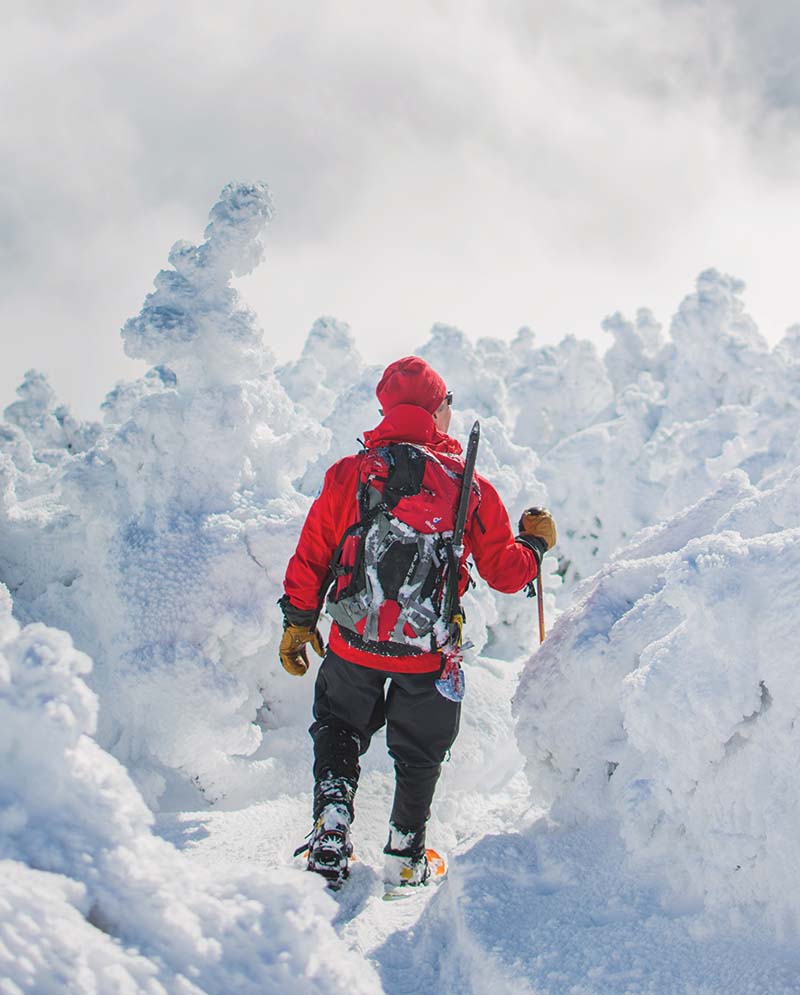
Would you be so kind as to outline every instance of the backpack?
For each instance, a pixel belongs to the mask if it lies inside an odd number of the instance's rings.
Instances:
[[[360,517],[344,534],[333,555],[331,570],[333,581],[325,607],[344,637],[355,646],[380,655],[395,656],[435,652],[448,643],[448,621],[442,617],[443,599],[449,571],[458,569],[452,541],[463,473],[448,465],[427,449],[408,443],[393,443],[365,453],[361,465],[357,495]],[[475,483],[469,504],[473,513],[479,491]]]

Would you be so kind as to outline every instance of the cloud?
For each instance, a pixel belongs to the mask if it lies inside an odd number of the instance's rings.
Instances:
[[[724,26],[726,44],[718,47],[724,98],[734,96],[750,107],[752,130],[757,131],[766,123],[771,128],[777,127],[786,132],[796,132],[800,122],[800,58],[797,51],[800,40],[800,7],[792,0],[774,0],[758,5],[741,0],[671,0],[671,7],[693,9],[708,36],[714,37],[716,25]]]
[[[750,284],[750,301],[769,338],[795,319],[788,271],[798,182],[784,164],[797,139],[796,13],[777,1],[755,22],[745,1],[627,0],[611,6],[580,0],[552,4],[528,0],[388,4],[251,2],[162,4],[144,0],[116,9],[88,1],[69,11],[48,3],[18,7],[2,42],[10,72],[4,102],[15,110],[2,142],[4,358],[0,371],[0,404],[29,365],[50,371],[58,393],[87,410],[116,377],[135,373],[122,356],[117,329],[138,308],[173,239],[200,237],[207,209],[230,178],[268,180],[279,214],[268,236],[268,263],[242,284],[280,358],[294,356],[315,318],[327,312],[350,322],[370,361],[416,346],[435,320],[458,322],[468,333],[508,335],[529,323],[551,340],[571,331],[597,337],[605,313],[647,304],[666,320],[701,268],[731,269]]]

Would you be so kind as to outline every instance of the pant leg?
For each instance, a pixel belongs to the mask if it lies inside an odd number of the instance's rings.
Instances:
[[[392,680],[386,699],[387,737],[389,752],[395,762],[396,787],[390,823],[404,835],[413,834],[410,848],[416,850],[424,849],[424,831],[443,760],[458,735],[461,705],[443,697],[434,686],[439,673],[419,674],[395,674],[391,674]]]
[[[325,805],[335,802],[344,806],[353,820],[353,800],[360,774],[359,756],[365,752],[373,735],[385,722],[384,686],[386,673],[351,663],[329,651],[321,664],[315,684],[314,721],[309,730],[314,742],[314,820],[318,818]]]

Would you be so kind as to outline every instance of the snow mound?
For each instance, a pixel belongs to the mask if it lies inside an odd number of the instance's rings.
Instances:
[[[796,664],[796,605],[800,596],[800,473],[771,489],[757,492],[740,471],[724,479],[717,491],[670,521],[640,534],[577,593],[577,603],[560,618],[546,644],[528,663],[514,701],[518,741],[536,799],[552,803],[555,817],[580,823],[613,817],[634,862],[661,876],[677,896],[722,915],[759,912],[780,935],[796,935],[800,913],[800,861],[796,850],[800,819],[800,777],[795,760],[800,677]]]
[[[64,633],[35,624],[22,629],[11,617],[11,598],[0,585],[0,956],[3,991],[47,993],[69,991],[172,993],[186,995],[298,991],[304,993],[375,992],[381,989],[371,969],[337,938],[329,921],[336,905],[323,893],[322,883],[300,872],[198,868],[174,847],[151,833],[152,816],[121,765],[102,750],[92,738],[98,702],[83,680],[92,665]]]

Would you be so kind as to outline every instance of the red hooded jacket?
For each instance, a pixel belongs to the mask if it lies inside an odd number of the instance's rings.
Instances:
[[[301,610],[317,610],[321,589],[334,551],[345,530],[358,520],[357,490],[361,464],[364,453],[339,459],[327,472],[321,492],[310,508],[296,550],[287,567],[284,589],[292,605]],[[478,509],[468,523],[465,533],[459,593],[464,594],[468,581],[465,561],[471,554],[479,574],[493,588],[503,593],[516,593],[537,575],[536,555],[527,546],[515,541],[508,514],[497,492],[487,480],[476,474],[481,496]],[[423,446],[461,472],[463,468],[462,448],[456,440],[439,432],[430,413],[420,406],[399,403],[390,410],[376,429],[365,434],[366,447],[371,449],[393,442],[407,442]],[[371,654],[349,644],[334,622],[331,628],[329,642],[332,651],[348,661],[377,669],[413,673],[438,671],[442,663],[439,652],[400,657]]]

